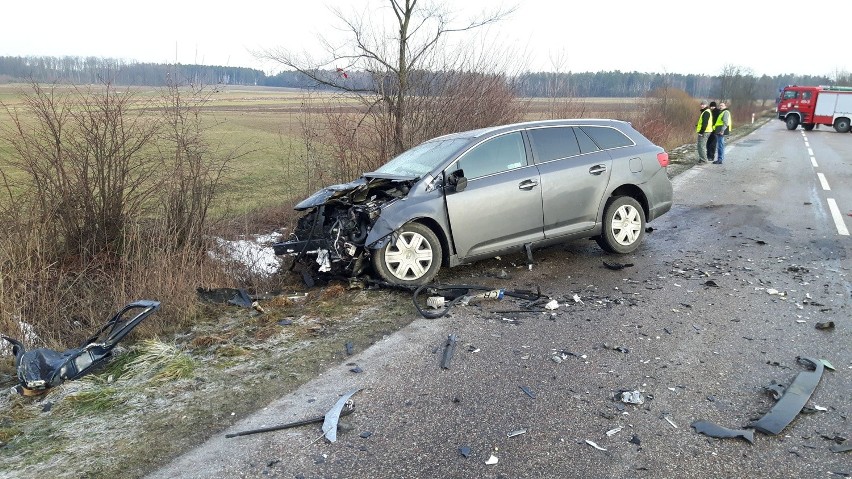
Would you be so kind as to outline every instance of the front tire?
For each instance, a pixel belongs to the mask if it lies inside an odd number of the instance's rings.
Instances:
[[[612,253],[627,254],[636,250],[644,237],[645,225],[645,214],[641,206],[634,198],[626,196],[612,198],[608,201],[604,212],[602,230],[601,235],[595,239],[603,250]]]
[[[431,229],[424,225],[412,222],[402,226],[388,244],[374,252],[372,256],[373,268],[382,279],[393,284],[409,286],[417,286],[425,284],[431,281],[440,269],[442,258],[442,247],[439,239]]]
[[[839,118],[835,120],[834,125],[835,130],[840,133],[846,133],[850,131],[850,120],[846,118]]]
[[[798,116],[794,115],[788,115],[785,120],[786,126],[788,130],[794,130],[798,127],[799,123],[799,119]]]

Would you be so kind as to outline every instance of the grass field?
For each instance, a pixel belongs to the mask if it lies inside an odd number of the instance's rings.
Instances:
[[[306,182],[288,182],[287,178],[299,178],[305,153],[304,133],[300,125],[308,112],[319,115],[323,100],[331,98],[331,93],[312,93],[295,89],[260,87],[225,87],[205,91],[201,110],[207,131],[206,136],[214,150],[241,152],[241,157],[233,163],[214,211],[217,216],[238,216],[252,211],[289,205],[301,196],[312,193],[305,188]],[[525,118],[531,120],[559,116],[625,118],[640,107],[644,99],[585,98],[555,101],[548,99],[521,99],[527,111]],[[0,102],[8,108],[19,109],[24,106],[23,95],[30,87],[24,84],[0,85]],[[163,91],[150,87],[131,88],[140,105],[159,99]],[[10,152],[8,146],[0,142],[0,167],[7,171]],[[10,120],[5,111],[0,111],[0,126],[10,126]],[[342,102],[344,106],[350,102],[354,113],[358,108],[357,99]],[[190,91],[185,98],[193,99]],[[339,105],[339,95],[334,102]]]

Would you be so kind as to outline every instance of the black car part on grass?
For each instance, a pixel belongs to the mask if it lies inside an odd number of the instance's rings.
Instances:
[[[74,380],[90,372],[110,357],[113,349],[123,338],[145,318],[160,308],[160,302],[151,300],[140,300],[127,305],[117,313],[95,334],[87,340],[79,347],[60,352],[44,348],[27,351],[20,341],[5,336],[1,336],[12,345],[20,388],[19,392],[26,395],[40,394],[69,380]]]
[[[812,395],[822,376],[824,368],[823,362],[817,359],[801,357],[797,361],[808,363],[813,366],[814,370],[799,373],[770,411],[754,424],[756,430],[769,435],[777,435],[793,421]]]

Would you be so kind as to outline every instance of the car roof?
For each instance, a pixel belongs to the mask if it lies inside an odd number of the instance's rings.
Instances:
[[[476,138],[491,134],[527,128],[554,126],[572,126],[583,125],[606,126],[630,126],[629,122],[611,119],[556,119],[552,120],[545,120],[522,122],[483,128],[444,135],[435,139]]]

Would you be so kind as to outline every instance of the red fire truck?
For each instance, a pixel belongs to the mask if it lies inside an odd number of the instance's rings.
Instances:
[[[787,129],[794,130],[801,124],[805,130],[810,131],[817,125],[833,126],[837,132],[845,133],[850,131],[850,118],[852,118],[852,88],[846,87],[822,86],[798,86],[792,85],[784,88],[780,95],[778,107],[778,118],[786,123]]]

